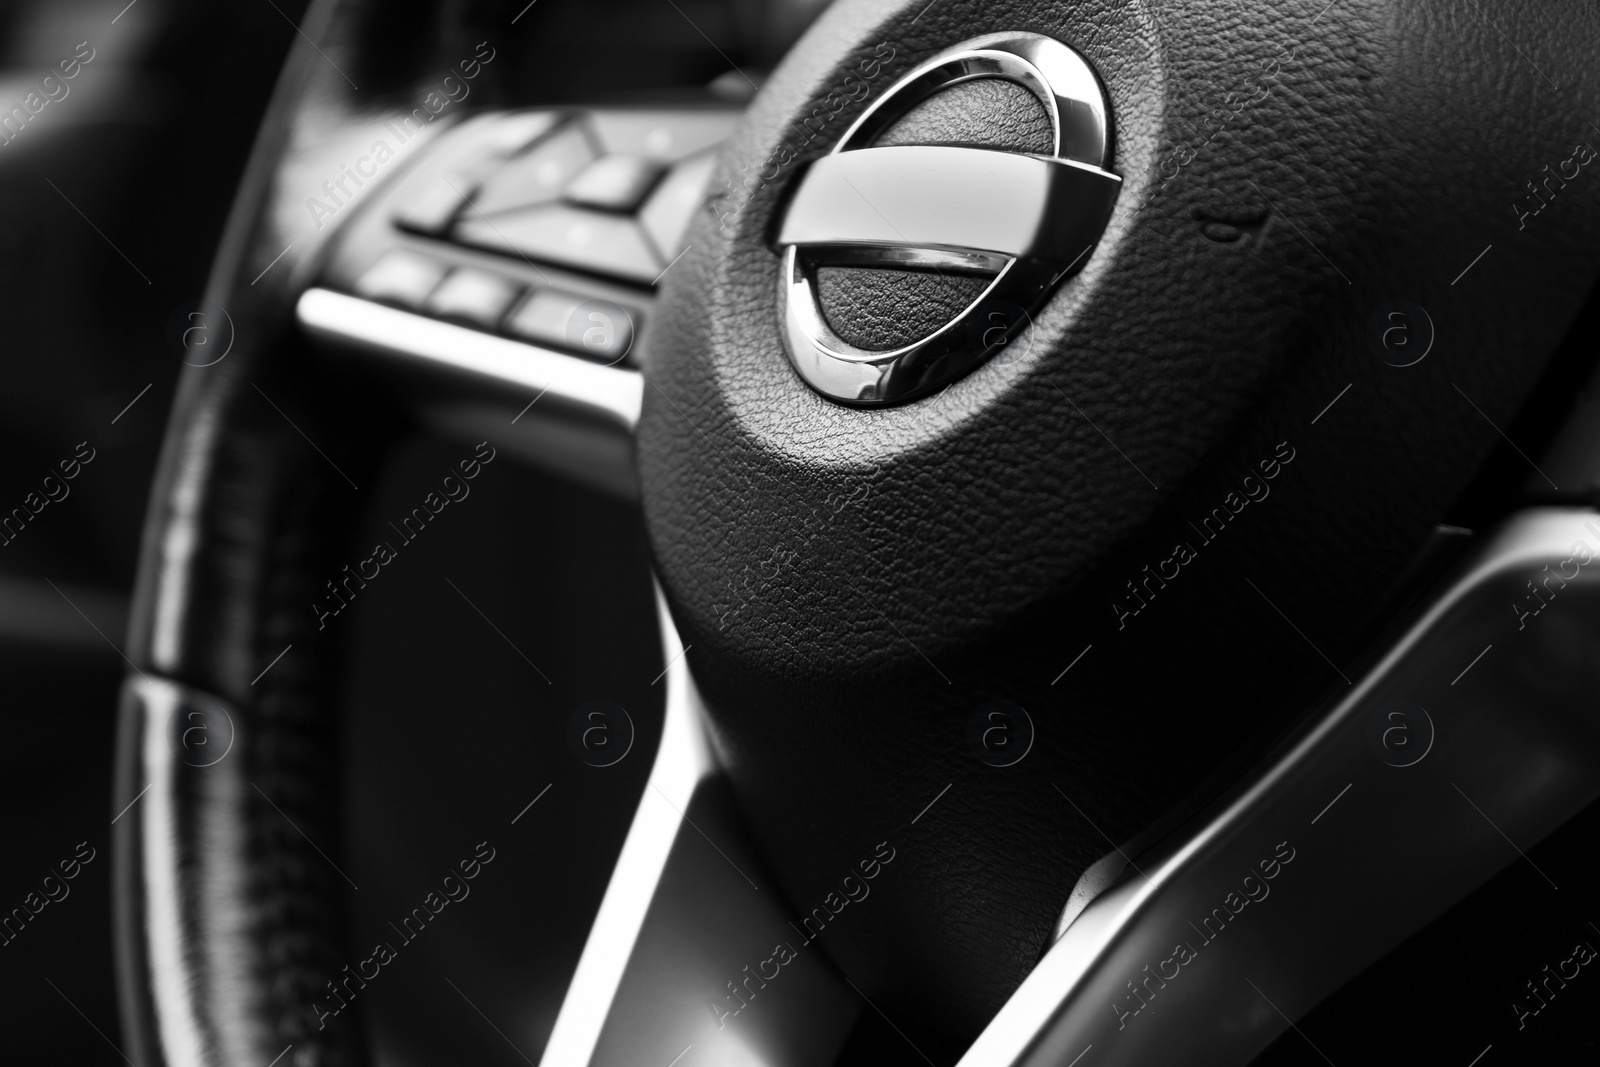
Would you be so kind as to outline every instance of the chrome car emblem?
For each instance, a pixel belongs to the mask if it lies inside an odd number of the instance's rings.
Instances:
[[[784,248],[781,288],[786,348],[800,376],[817,391],[835,400],[862,405],[892,404],[925,394],[972,370],[1005,344],[1062,277],[1082,267],[1108,219],[1122,180],[1107,170],[1107,112],[1100,85],[1086,62],[1069,47],[1037,33],[1001,33],[978,38],[938,54],[905,75],[856,120],[830,154],[815,161],[801,179],[779,229],[778,244]],[[811,271],[827,263],[931,270],[989,277],[989,284],[959,315],[926,337],[890,351],[856,348],[833,331],[821,310]],[[1003,78],[1031,90],[1049,113],[1055,145],[1050,156],[951,145],[873,146],[875,139],[922,101],[949,85],[981,78]]]

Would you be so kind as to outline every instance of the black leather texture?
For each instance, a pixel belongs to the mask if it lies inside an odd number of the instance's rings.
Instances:
[[[883,131],[873,143],[880,146],[948,144],[1001,149],[1025,153],[1052,154],[1054,142],[1049,116],[1040,101],[1021,85],[997,78],[983,78],[956,84],[938,92],[917,105]]]
[[[1600,178],[1572,162],[1537,201],[1530,187],[1594,143],[1596,23],[1584,5],[1310,0],[1276,3],[840,2],[772,75],[725,159],[689,254],[668,278],[654,330],[638,456],[658,566],[741,800],[791,901],[817,900],[861,849],[888,838],[904,862],[826,946],[846,974],[901,1028],[971,1038],[1032,966],[1080,871],[1326,698],[1347,689],[1403,573],[1496,447],[1593,285],[1600,260]],[[779,259],[768,238],[788,186],[893,79],[942,48],[1000,29],[1044,32],[1081,51],[1107,87],[1123,191],[1104,239],[1005,353],[935,396],[889,409],[851,409],[818,397],[793,372],[780,340]],[[968,739],[974,715],[996,698],[1025,707],[1037,731],[1026,759],[1002,769],[979,760]],[[1396,299],[1426,308],[1435,335],[1428,359],[1393,367],[1367,337]]]
[[[818,266],[815,270],[816,297],[828,324],[845,342],[870,351],[883,351],[907,345],[931,334],[957,316],[984,291],[989,281],[983,277],[946,272],[841,266]]]

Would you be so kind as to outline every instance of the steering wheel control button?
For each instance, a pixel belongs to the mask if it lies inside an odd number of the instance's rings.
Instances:
[[[598,110],[590,113],[589,121],[606,153],[641,156],[668,163],[677,161],[719,145],[731,134],[740,112],[729,110],[708,110],[700,112],[634,111]]]
[[[477,212],[487,215],[526,208],[555,201],[572,178],[592,162],[596,154],[581,123],[570,122],[565,126],[491,173],[472,203]]]
[[[633,213],[660,179],[665,169],[661,163],[638,156],[628,155],[608,155],[595,160],[576,175],[563,190],[563,199],[574,205],[621,213]]]
[[[400,205],[394,215],[394,223],[403,229],[426,235],[437,235],[447,230],[475,185],[469,178],[461,175],[448,175],[434,179],[423,191]]]
[[[631,349],[635,333],[634,314],[617,304],[555,289],[538,289],[506,321],[507,331],[526,340],[571,351],[605,364],[614,364],[625,358]]]
[[[420,308],[445,275],[446,267],[443,263],[423,255],[399,249],[387,252],[356,281],[355,288],[357,294],[370,299],[395,303],[411,309]]]
[[[461,241],[496,252],[571,266],[601,274],[649,284],[665,266],[652,251],[637,224],[629,218],[562,205],[555,205],[490,219],[468,216],[457,226],[457,236]]]
[[[670,262],[684,250],[686,232],[710,180],[715,162],[715,154],[707,152],[680,163],[673,168],[655,189],[639,213],[639,222],[658,251]]]
[[[801,379],[830,399],[864,406],[906,401],[939,389],[1006,347],[1018,351],[1011,329],[970,329],[988,323],[994,310],[1008,325],[1036,309],[1064,277],[1082,267],[1106,227],[1122,181],[1108,170],[1107,108],[1098,81],[1084,59],[1062,43],[1030,32],[983,36],[935,56],[905,75],[856,120],[830,154],[814,162],[801,178],[777,233],[784,255],[781,296],[785,347]],[[922,270],[981,276],[988,282],[956,316],[915,339],[880,351],[847,342],[820,303],[816,270],[838,265],[904,272]],[[941,91],[987,78],[1021,85],[1048,115],[1052,151],[1038,154],[959,144],[877,144],[897,133],[895,125]]]
[[[431,293],[425,309],[435,316],[460,320],[490,330],[495,329],[520,291],[520,286],[504,276],[476,268],[457,268]]]
[[[556,126],[563,116],[559,112],[547,111],[531,111],[521,113],[497,116],[492,119],[493,127],[485,141],[485,146],[504,155],[512,154],[526,149]]]
[[[478,182],[466,174],[455,173],[441,175],[431,180],[424,189],[400,204],[393,216],[395,224],[404,229],[427,235],[439,235],[447,230],[466,201],[477,188]]]

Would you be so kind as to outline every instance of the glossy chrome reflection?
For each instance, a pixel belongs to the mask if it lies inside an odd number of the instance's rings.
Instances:
[[[642,376],[635,371],[593,363],[572,355],[473,330],[326,289],[312,288],[303,293],[295,307],[299,323],[310,335],[322,341],[363,348],[436,368],[469,374],[528,393],[530,398],[543,393],[554,406],[565,406],[631,431],[637,422],[642,400]]]
[[[962,1059],[959,1067],[1045,1067],[1154,1064],[1245,1065],[1302,1014],[1504,867],[1600,795],[1600,656],[1600,517],[1591,511],[1542,509],[1519,514],[1487,538],[1409,630],[1351,690],[1230,795],[1147,853],[1096,864],[1072,901],[1059,939]],[[1561,597],[1535,619],[1517,616],[1529,582],[1548,575],[1561,583]]]
[[[840,148],[865,146],[915,106],[941,88],[978,78],[999,77],[1016,82],[1031,91],[1047,109],[1055,133],[1051,154],[1097,167],[1105,165],[1109,156],[1109,122],[1104,97],[1093,71],[1075,51],[1050,37],[1028,32],[1002,32],[978,37],[930,58],[900,79],[846,130]]]
[[[813,246],[853,246],[946,250],[1050,261],[1060,269],[1097,236],[1120,187],[1120,180],[1097,168],[1072,161],[973,148],[928,145],[886,147],[826,156],[813,164],[790,205],[777,240],[798,250]]]
[[[791,938],[784,902],[745,840],[704,731],[702,707],[665,601],[657,594],[668,686],[662,738],[651,775],[543,1056],[540,1067],[665,1067],[693,1048],[683,1062],[748,1067],[829,1067],[861,1009],[861,1002],[817,951],[785,965],[770,991],[758,977],[745,994],[762,1009],[745,1018],[719,1015],[712,1002],[730,996],[730,982],[746,979],[745,965],[771,952],[773,942]]]
[[[124,1025],[142,1062],[179,1067],[211,1067],[253,1060],[272,1046],[272,1036],[259,1022],[270,1014],[257,998],[262,988],[242,947],[252,939],[258,916],[248,841],[236,829],[248,824],[249,785],[242,739],[235,741],[232,726],[243,719],[228,701],[159,677],[137,676],[124,683],[116,813],[113,828],[117,955]],[[193,758],[195,739],[186,737],[188,714],[209,715],[228,722],[227,759]]]
[[[984,36],[939,54],[908,73],[852,124],[832,153],[815,162],[803,176],[780,227],[778,242],[784,249],[781,298],[786,348],[805,382],[832,399],[866,405],[907,400],[936,389],[980,364],[1022,326],[1022,320],[1063,277],[1082,267],[1108,220],[1122,181],[1104,168],[1109,150],[1106,107],[1097,79],[1082,58],[1062,43],[1028,32]],[[893,350],[865,350],[845,342],[823,316],[811,275],[816,266],[827,264],[954,270],[990,276],[989,284],[959,316],[930,335]],[[1049,113],[1053,155],[1044,157],[969,146],[872,146],[875,139],[918,103],[945,87],[980,78],[1003,78],[1028,88]],[[1005,330],[968,329],[997,315],[1005,321]]]

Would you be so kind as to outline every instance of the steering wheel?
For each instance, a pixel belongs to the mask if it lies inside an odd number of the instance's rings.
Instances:
[[[465,442],[439,500],[495,461],[537,464],[641,506],[659,593],[665,704],[652,772],[542,1055],[544,1064],[833,1064],[867,1020],[889,1026],[881,1058],[963,1065],[1245,1064],[1341,986],[1481,885],[1600,794],[1597,458],[1572,402],[1593,361],[1589,297],[1600,265],[1594,17],[1582,4],[1332,2],[839,0],[816,21],[742,112],[543,108],[519,98],[456,120],[452,92],[477,67],[538,62],[493,44],[512,7],[460,15],[486,40],[424,103],[370,104],[346,75],[384,65],[392,39],[358,4],[317,0],[283,75],[202,302],[213,345],[184,372],[146,527],[120,744],[115,850],[120,993],[138,1064],[338,1064],[369,1057],[352,998],[385,959],[346,953],[346,886],[316,844],[338,841],[343,635],[328,624],[389,564],[381,546],[349,555],[367,482],[399,440],[399,412]],[[492,845],[462,860],[455,880],[491,861]]]

